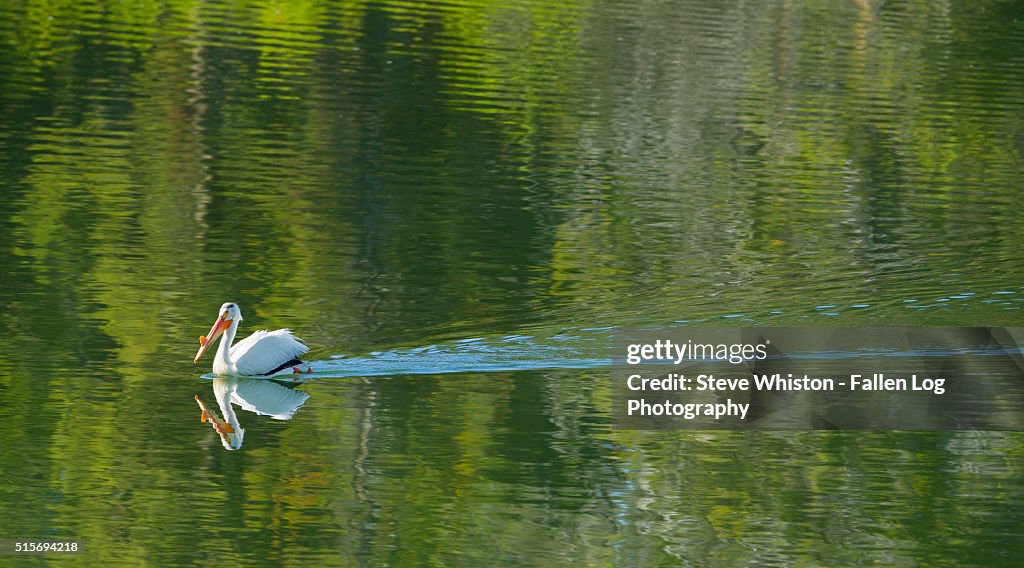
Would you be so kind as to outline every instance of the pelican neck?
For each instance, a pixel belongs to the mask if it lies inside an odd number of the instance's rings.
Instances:
[[[235,337],[240,318],[236,318],[232,322],[227,330],[225,330],[216,354],[216,361],[223,363],[224,369],[230,369],[232,366],[232,361],[230,357],[230,349]]]

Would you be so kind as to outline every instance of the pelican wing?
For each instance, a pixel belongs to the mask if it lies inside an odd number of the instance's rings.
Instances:
[[[308,351],[308,347],[295,338],[289,329],[282,329],[271,331],[259,330],[232,346],[230,350],[231,357],[234,362],[239,373],[243,375],[257,375],[269,372]]]
[[[231,401],[248,411],[263,415],[268,415],[275,419],[282,420],[289,420],[297,409],[311,396],[304,392],[291,389],[277,383],[272,380],[260,379],[241,379],[231,397]]]

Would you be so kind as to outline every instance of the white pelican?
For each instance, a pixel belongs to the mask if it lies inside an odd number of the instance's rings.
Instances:
[[[224,336],[216,353],[213,364],[213,372],[218,375],[268,376],[278,374],[290,374],[313,371],[310,367],[305,372],[296,366],[304,363],[297,357],[308,351],[308,347],[293,336],[290,330],[284,329],[271,331],[259,330],[232,346],[238,325],[242,319],[239,307],[234,303],[225,303],[220,307],[219,316],[206,336],[200,336],[199,340],[201,345],[194,359],[195,364],[212,343],[222,334]]]

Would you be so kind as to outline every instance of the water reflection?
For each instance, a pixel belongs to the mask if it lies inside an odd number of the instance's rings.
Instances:
[[[294,414],[306,401],[310,395],[304,392],[295,390],[273,380],[236,377],[220,377],[213,380],[213,393],[223,419],[210,409],[198,395],[194,396],[201,409],[201,422],[208,422],[220,438],[225,449],[232,450],[240,449],[243,443],[245,430],[241,425],[232,404],[237,405],[247,411],[279,420],[290,420]],[[292,385],[310,380],[297,377],[291,380]]]

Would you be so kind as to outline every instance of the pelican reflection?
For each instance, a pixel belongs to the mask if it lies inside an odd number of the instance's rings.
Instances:
[[[218,377],[213,380],[213,390],[222,418],[202,401],[197,394],[195,398],[201,410],[201,422],[208,422],[220,438],[225,449],[234,450],[241,448],[245,431],[242,427],[235,412],[233,404],[245,410],[279,420],[289,420],[309,397],[307,393],[295,390],[270,379],[260,379],[237,377]],[[288,381],[293,384],[299,381]]]

